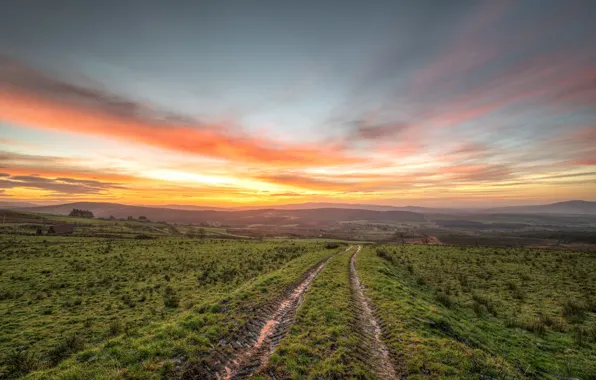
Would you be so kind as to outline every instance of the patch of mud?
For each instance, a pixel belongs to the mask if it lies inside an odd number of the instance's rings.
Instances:
[[[350,280],[356,311],[357,309],[356,322],[358,327],[364,339],[364,345],[369,353],[368,357],[372,358],[372,367],[376,374],[378,379],[398,379],[390,359],[389,352],[382,339],[382,329],[371,307],[372,303],[364,293],[362,284],[357,273],[355,260],[357,255],[361,249],[361,245],[356,249],[350,260]]]
[[[330,259],[336,255],[332,255],[328,258],[305,273],[300,280],[288,289],[280,299],[275,300],[258,312],[257,318],[248,322],[244,331],[236,335],[229,341],[219,343],[220,348],[214,351],[211,359],[200,368],[195,368],[191,371],[187,371],[182,377],[186,379],[209,379],[226,380],[247,378],[266,366],[270,356],[294,322],[297,310],[303,301],[304,295],[313,281],[322,270]],[[344,252],[352,248],[350,245]]]
[[[433,236],[429,236],[429,242],[427,242],[431,245],[444,245],[439,239],[438,237]]]

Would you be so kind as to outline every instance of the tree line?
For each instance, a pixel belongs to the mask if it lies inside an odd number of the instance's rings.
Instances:
[[[74,209],[70,212],[69,216],[75,217],[92,218],[94,217],[93,213],[91,211],[72,208]]]

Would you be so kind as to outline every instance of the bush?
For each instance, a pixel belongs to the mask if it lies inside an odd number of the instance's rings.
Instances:
[[[526,324],[526,330],[530,331],[539,336],[544,336],[546,333],[546,324],[540,319],[533,319]]]
[[[377,248],[376,251],[376,255],[381,258],[389,261],[391,258],[390,253],[389,255],[388,251],[383,248]]]
[[[164,306],[168,308],[177,308],[179,305],[180,301],[174,290],[171,286],[167,286],[164,292]]]
[[[473,294],[472,298],[474,302],[481,305],[485,307],[487,311],[495,316],[497,316],[497,314],[496,305],[494,301],[487,297],[479,294]]]
[[[155,238],[151,236],[146,234],[139,234],[135,236],[135,239],[144,240],[154,239]]]
[[[50,361],[53,365],[57,364],[68,357],[72,354],[82,349],[84,345],[83,339],[78,336],[73,334],[64,338],[59,342],[57,346],[52,349],[48,354]]]
[[[569,320],[575,321],[583,319],[588,308],[586,304],[581,302],[577,300],[567,300],[563,305],[563,311],[562,309],[563,316]]]
[[[110,336],[114,336],[118,335],[123,331],[123,327],[122,323],[118,320],[116,320],[111,322],[108,328],[108,335]]]
[[[581,345],[587,343],[596,343],[596,326],[594,325],[588,327],[580,326],[576,326],[573,331],[573,339],[576,344]]]
[[[436,300],[440,303],[449,308],[451,308],[453,305],[454,303],[453,298],[443,292],[439,292],[436,296]]]
[[[20,377],[38,368],[39,366],[39,359],[36,354],[30,351],[26,350],[12,350],[4,359],[4,364],[8,372],[9,376],[15,377]]]
[[[549,315],[542,315],[541,317],[540,315],[540,320],[547,326],[551,328],[551,330],[559,332],[565,332],[566,330],[566,325],[564,321],[560,318],[555,318]]]
[[[472,304],[472,309],[476,315],[477,316],[481,316],[488,312],[488,311],[485,306],[475,301]]]
[[[506,327],[515,328],[519,328],[533,333],[539,336],[545,335],[547,330],[545,321],[542,319],[535,319],[529,320],[517,319],[514,317],[509,317],[505,323]]]
[[[508,281],[506,284],[508,288],[511,292],[513,298],[520,300],[522,300],[525,298],[525,294],[521,288],[520,288],[519,284],[513,281]]]

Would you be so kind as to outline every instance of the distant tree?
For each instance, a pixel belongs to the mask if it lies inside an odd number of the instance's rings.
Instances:
[[[430,239],[428,235],[423,233],[421,236],[422,243],[426,245],[428,245]]]
[[[110,217],[109,215],[109,220],[115,220],[116,218],[115,217],[111,215]]]
[[[129,216],[128,215],[127,220],[130,221],[134,220],[133,216]]]
[[[397,241],[400,241],[401,244],[405,244],[405,241],[403,232],[397,231],[396,231],[394,235],[394,239]]]
[[[142,220],[147,220],[149,219],[145,216],[139,216],[139,218],[137,219]]]
[[[202,240],[205,238],[206,234],[206,232],[204,228],[199,228],[197,232],[198,237]]]
[[[70,216],[74,217],[93,218],[94,216],[92,212],[87,210],[82,210],[74,208],[73,208],[69,215]]]

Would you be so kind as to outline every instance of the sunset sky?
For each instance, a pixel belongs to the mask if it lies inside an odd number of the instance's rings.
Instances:
[[[151,0],[55,1],[8,0],[0,10],[0,201],[23,200],[42,204],[85,200],[154,205],[176,204],[221,206],[264,205],[310,202],[334,202],[434,206],[491,206],[544,203],[573,199],[596,201],[596,0],[381,1],[321,0],[155,1]]]

